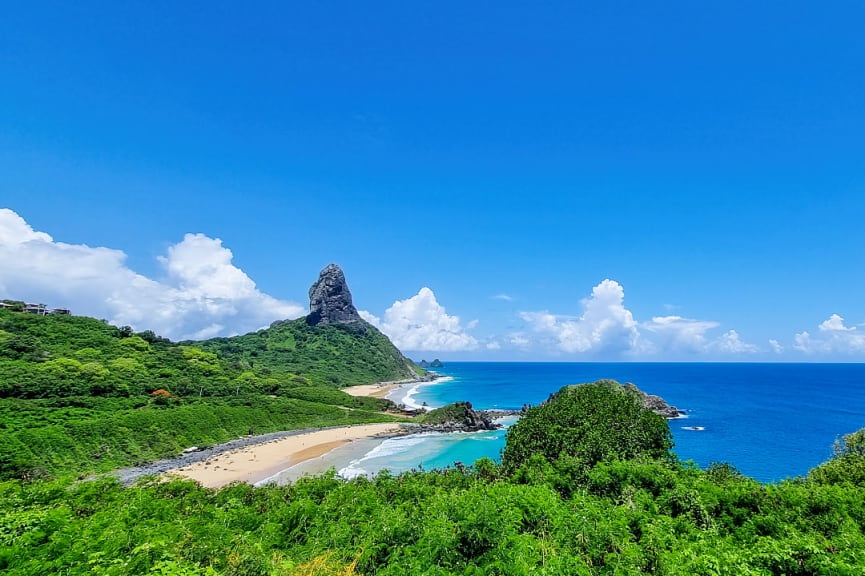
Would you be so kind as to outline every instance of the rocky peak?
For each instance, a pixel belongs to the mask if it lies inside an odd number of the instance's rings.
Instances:
[[[352,297],[346,282],[343,271],[335,264],[330,264],[321,271],[318,279],[311,287],[309,291],[310,302],[309,307],[310,312],[306,319],[307,324],[313,326],[331,324],[359,324],[363,322],[352,302]]]

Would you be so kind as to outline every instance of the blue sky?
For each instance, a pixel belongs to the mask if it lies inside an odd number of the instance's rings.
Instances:
[[[805,2],[728,3],[541,3],[528,10],[523,3],[278,3],[41,3],[6,7],[0,25],[0,209],[0,296],[40,301],[179,338],[243,332],[305,311],[308,287],[325,264],[337,261],[345,270],[357,305],[411,356],[501,360],[864,360],[865,356],[865,243],[860,229],[865,218],[865,5],[843,1],[820,6]]]

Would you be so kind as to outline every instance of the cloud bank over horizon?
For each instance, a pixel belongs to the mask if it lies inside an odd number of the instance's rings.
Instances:
[[[606,279],[594,287],[590,296],[581,300],[582,314],[578,316],[557,315],[547,311],[518,313],[534,333],[550,340],[560,352],[582,354],[593,359],[656,359],[660,356],[681,358],[732,357],[753,354],[761,351],[758,346],[743,341],[736,330],[731,329],[716,337],[710,337],[708,333],[722,324],[715,321],[692,319],[676,315],[657,316],[648,321],[638,322],[624,303],[624,289],[616,280]],[[524,333],[511,340],[519,347],[525,348],[530,344]]]
[[[835,355],[849,355],[865,353],[865,333],[858,330],[856,326],[846,326],[844,318],[837,314],[833,314],[819,325],[817,335],[813,336],[807,331],[795,334],[793,348],[809,356],[830,354]]]
[[[126,253],[115,249],[59,242],[46,233],[35,230],[13,210],[0,209],[0,297],[43,302],[72,309],[74,313],[103,318],[116,325],[129,325],[138,330],[148,329],[172,339],[198,339],[242,333],[258,329],[278,319],[295,318],[305,314],[304,307],[296,303],[277,299],[258,290],[255,284],[243,271],[232,264],[233,254],[221,241],[202,234],[186,234],[182,241],[169,247],[166,255],[157,258],[166,273],[165,279],[155,280],[137,273],[126,266]]]
[[[123,250],[57,241],[48,233],[35,230],[20,216],[10,209],[0,209],[0,297],[45,303],[141,330],[148,329],[175,340],[200,339],[244,333],[269,325],[273,320],[298,318],[307,312],[303,305],[264,294],[244,271],[233,264],[233,253],[218,239],[190,232],[156,258],[165,276],[153,279],[129,269]],[[813,330],[796,332],[789,339],[771,338],[762,347],[747,340],[738,331],[715,320],[697,319],[669,313],[674,308],[665,306],[665,313],[642,321],[626,306],[624,287],[613,279],[606,279],[594,286],[575,314],[561,314],[543,310],[513,311],[513,322],[507,330],[477,335],[479,320],[464,321],[457,315],[449,313],[430,287],[423,287],[414,295],[394,302],[380,317],[363,310],[359,314],[389,337],[404,352],[452,352],[494,359],[516,354],[522,357],[586,360],[750,360],[757,359],[824,360],[853,360],[865,358],[865,331],[835,312]],[[503,293],[491,297],[507,305],[515,299]]]

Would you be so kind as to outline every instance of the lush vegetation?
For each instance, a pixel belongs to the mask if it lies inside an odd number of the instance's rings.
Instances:
[[[230,338],[218,338],[196,343],[201,349],[211,352],[244,369],[280,372],[286,371],[304,375],[314,383],[335,386],[415,378],[425,373],[401,354],[383,334],[370,324],[308,326],[303,318],[297,320],[274,323],[269,329]]]
[[[402,376],[403,359],[381,343],[381,334],[326,326],[320,333],[294,321],[252,335],[199,343],[174,344],[151,333],[113,327],[94,319],[63,316],[41,317],[0,310],[0,479],[0,571],[8,575],[78,574],[391,575],[401,574],[700,575],[860,575],[865,573],[865,429],[839,441],[834,458],[799,479],[763,486],[724,464],[702,471],[672,456],[669,430],[664,419],[644,410],[633,395],[611,381],[564,388],[542,406],[531,408],[509,432],[502,465],[488,460],[443,471],[418,472],[345,482],[328,475],[281,487],[254,488],[240,484],[213,491],[189,481],[148,479],[129,489],[109,478],[81,481],[86,474],[174,454],[191,445],[206,445],[255,432],[390,419],[380,411],[387,401],[352,398],[337,386]],[[428,415],[428,421],[460,417],[458,404]]]
[[[470,417],[472,409],[471,403],[466,402],[456,402],[442,407],[431,410],[421,416],[421,420],[425,423],[434,425],[439,424],[445,424],[464,421]]]
[[[508,441],[502,456],[503,465],[509,470],[515,470],[531,459],[541,458],[547,462],[559,461],[585,473],[600,461],[612,459],[629,459],[638,456],[646,456],[657,459],[666,457],[673,445],[670,430],[664,418],[644,408],[638,394],[612,380],[602,380],[591,384],[564,387],[543,404],[529,408],[520,420],[509,430]]]
[[[847,471],[863,469],[862,432],[845,437],[835,458],[823,466],[834,472],[767,486],[746,478],[728,465],[714,465],[704,472],[678,460],[637,436],[625,437],[626,450],[608,452],[592,465],[574,465],[581,451],[560,450],[558,455],[536,454],[506,468],[486,459],[472,467],[343,481],[329,475],[300,481],[291,486],[255,488],[240,483],[218,490],[204,489],[189,481],[147,481],[127,490],[110,480],[72,483],[8,481],[0,485],[0,569],[9,574],[71,574],[394,575],[413,574],[566,575],[862,575],[865,562],[865,489],[860,476],[846,477]],[[563,391],[546,404],[550,409],[533,411],[531,418],[557,417],[558,407],[570,414],[575,398],[592,398],[596,408],[613,417],[632,418],[631,409],[607,382]],[[547,437],[554,444],[572,436],[566,426],[553,426]],[[592,443],[596,437],[582,435],[575,443]]]
[[[387,379],[408,373],[397,365],[410,363],[377,331],[349,332],[333,326],[310,328],[302,322],[290,322],[246,336],[199,343],[174,343],[147,331],[138,333],[91,318],[62,315],[41,316],[0,309],[0,478],[41,477],[68,473],[83,474],[170,456],[189,446],[218,443],[246,434],[309,427],[390,420],[380,412],[393,407],[387,400],[352,397],[334,386]]]

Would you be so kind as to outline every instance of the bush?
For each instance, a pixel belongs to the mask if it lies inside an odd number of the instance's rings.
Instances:
[[[834,457],[830,460],[813,469],[809,473],[808,478],[812,481],[824,484],[842,484],[846,483],[858,486],[865,486],[865,428],[856,432],[845,435],[842,440],[836,442],[834,448]]]
[[[563,387],[542,405],[530,408],[518,422],[509,429],[501,462],[506,471],[513,472],[534,455],[540,455],[551,463],[564,455],[572,459],[585,471],[604,459],[630,459],[640,456],[652,458],[669,458],[673,444],[670,430],[664,418],[644,408],[638,397],[627,391],[615,381],[603,380],[594,383]]]

